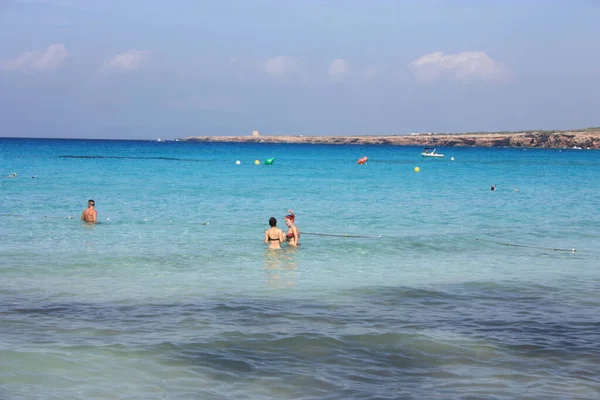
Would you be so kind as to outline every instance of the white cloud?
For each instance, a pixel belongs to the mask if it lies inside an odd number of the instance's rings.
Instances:
[[[333,78],[342,76],[348,73],[349,69],[348,63],[343,59],[336,59],[330,64],[328,68],[328,72],[329,76]]]
[[[279,77],[286,77],[291,73],[299,70],[299,66],[298,62],[294,59],[290,57],[286,56],[276,56],[266,60],[263,64],[263,70],[268,74],[272,76]]]
[[[462,82],[503,80],[508,76],[508,72],[502,64],[488,56],[485,52],[473,52],[469,51],[455,54],[446,54],[438,51],[421,57],[411,62],[409,66],[411,71],[418,82],[425,83],[430,83],[442,80],[457,80]]]
[[[142,63],[148,60],[150,56],[150,52],[146,51],[134,50],[130,50],[114,56],[106,60],[104,64],[104,69],[127,71],[132,71],[138,69]]]
[[[60,65],[69,55],[64,44],[52,44],[44,51],[39,51],[27,52],[20,54],[17,58],[9,60],[0,60],[0,69],[7,70],[18,70],[22,71],[39,70],[45,70],[59,67]]]

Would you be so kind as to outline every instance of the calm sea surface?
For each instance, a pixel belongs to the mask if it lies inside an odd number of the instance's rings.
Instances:
[[[591,150],[439,148],[445,159],[421,159],[419,147],[240,144],[169,142],[0,139],[0,400],[17,399],[600,399],[600,152]],[[277,217],[280,228],[289,207],[294,210],[302,236],[299,248],[267,251],[262,241],[269,217]],[[78,220],[90,197],[95,200],[100,223],[90,226]],[[367,166],[356,165],[357,158],[369,156]],[[277,157],[273,166],[262,165],[268,157]]]

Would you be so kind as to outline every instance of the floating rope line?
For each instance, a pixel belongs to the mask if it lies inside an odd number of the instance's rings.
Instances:
[[[25,218],[29,217],[30,218],[37,217],[34,215],[29,215],[9,214],[0,214],[0,216],[8,216]],[[49,216],[42,216],[42,218],[46,218],[65,219],[73,219],[75,218],[71,216],[67,217]]]
[[[364,236],[358,235],[338,234],[331,234],[319,233],[301,232],[301,235],[312,235],[319,236],[336,237],[357,238],[380,238],[383,236]]]
[[[547,247],[507,243],[487,239],[475,238],[475,240],[485,242],[493,243],[505,246],[527,248],[539,249],[555,251],[562,251],[576,253],[576,248],[568,249]],[[301,232],[302,235],[308,235],[328,237],[355,238],[375,239],[383,237],[381,235],[377,236],[352,235],[346,234],[331,234],[323,233]],[[26,215],[12,214],[0,213],[0,216],[23,217],[34,217],[31,215]],[[79,219],[74,217],[43,216],[43,218],[68,219]],[[203,225],[209,225],[209,222],[205,221],[201,221],[196,224]],[[148,222],[146,219],[142,222]],[[109,217],[106,221],[110,221]],[[172,223],[172,220],[168,221]],[[464,236],[466,239],[468,236]]]
[[[475,240],[482,241],[491,242],[489,243],[494,243],[506,246],[517,247],[529,248],[542,249],[546,250],[559,251],[576,252],[576,248],[568,249],[556,248],[537,246],[526,245],[516,244],[505,243],[491,240],[483,239],[476,238]]]
[[[4,216],[24,218],[39,218],[35,215],[26,215],[14,214],[0,213],[0,216]],[[79,220],[79,217],[70,216],[66,217],[54,216],[42,216],[41,218],[45,219],[47,218],[60,219]],[[111,217],[108,217],[104,219],[99,219],[97,222],[111,221]],[[203,225],[208,225],[211,224],[207,221],[201,221],[196,224]],[[148,219],[145,219],[140,222],[157,222],[155,221],[148,221]],[[167,222],[173,222],[172,219]],[[139,222],[141,221],[136,221]]]

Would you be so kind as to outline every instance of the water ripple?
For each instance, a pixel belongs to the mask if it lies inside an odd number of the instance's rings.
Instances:
[[[600,321],[573,316],[559,299],[577,300],[563,291],[542,285],[505,285],[485,283],[472,283],[439,290],[392,287],[372,287],[341,294],[337,303],[305,299],[289,299],[284,302],[255,298],[226,298],[180,303],[128,304],[66,302],[58,303],[4,301],[0,307],[1,375],[9,394],[27,397],[26,387],[33,393],[42,391],[35,374],[63,370],[70,372],[50,386],[54,389],[47,398],[59,398],[85,381],[85,398],[100,398],[106,394],[103,382],[107,379],[122,388],[131,397],[160,398],[156,379],[169,379],[169,398],[185,398],[192,393],[209,398],[404,398],[438,396],[456,398],[520,398],[525,390],[537,398],[593,398],[598,394],[600,367]],[[15,364],[22,373],[12,373]],[[36,352],[43,345],[44,353]],[[35,364],[37,373],[29,368]]]

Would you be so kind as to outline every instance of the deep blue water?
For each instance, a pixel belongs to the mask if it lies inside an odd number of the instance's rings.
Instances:
[[[445,159],[422,159],[416,147],[245,144],[119,141],[0,139],[0,362],[0,399],[167,399],[286,399],[511,398],[600,399],[600,152],[591,150],[439,148]],[[268,252],[262,242],[269,217],[277,217],[281,228],[288,208],[294,209],[302,236],[300,248]],[[100,223],[91,227],[78,220],[90,197],[96,201]],[[367,166],[356,165],[357,158],[369,156]],[[277,157],[272,166],[262,164],[267,157]]]

